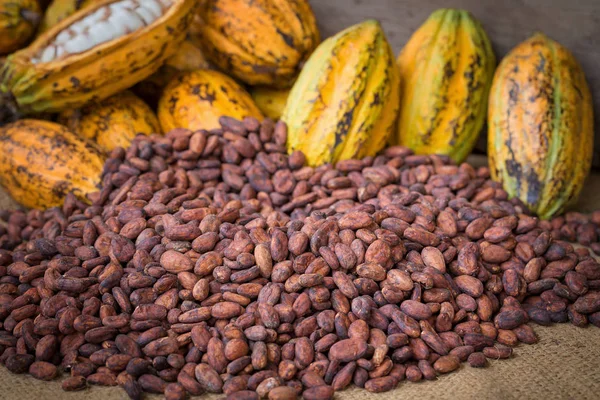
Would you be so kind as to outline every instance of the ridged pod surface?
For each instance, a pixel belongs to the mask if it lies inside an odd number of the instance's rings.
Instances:
[[[27,207],[43,209],[62,205],[65,197],[71,191],[81,200],[86,200],[86,195],[95,191],[100,182],[104,159],[98,148],[89,141],[79,137],[60,124],[41,120],[23,119],[0,128],[0,183],[16,201]]]
[[[227,116],[239,119],[246,117],[255,117],[262,121],[263,116],[249,94],[240,85],[227,75],[213,70],[199,70],[194,72],[182,73],[167,85],[159,102],[158,115],[162,129],[165,133],[176,128],[186,128],[194,131],[202,129],[208,130],[220,128],[219,117]]]
[[[57,112],[69,108],[78,108],[91,101],[100,101],[130,87],[154,73],[176,50],[178,43],[184,40],[196,4],[196,0],[171,0],[164,14],[128,34],[128,28],[121,23],[125,19],[127,24],[140,23],[140,17],[124,10],[104,12],[123,0],[103,0],[72,15],[59,23],[33,42],[30,46],[9,56],[0,73],[2,92],[9,93],[21,113],[45,112]],[[119,36],[96,44],[87,40],[98,40],[120,34],[114,29],[117,25],[123,33]],[[89,25],[89,32],[94,31],[95,36],[77,32],[83,29],[82,25]],[[116,19],[112,22],[103,20],[97,22],[94,18],[107,18],[107,14]],[[73,52],[58,55],[59,50],[63,52],[70,48],[76,48]],[[46,51],[54,49],[55,53],[48,55]],[[73,39],[70,32],[75,32],[77,40]]]
[[[204,0],[200,4],[197,20],[192,28],[198,31],[203,44],[203,48],[208,58],[224,71],[246,83],[253,85],[265,85],[279,87],[290,87],[302,64],[319,43],[319,33],[313,12],[307,0]]]
[[[288,124],[288,151],[302,150],[306,156],[309,165],[314,166],[346,159],[372,156],[382,149],[394,131],[399,107],[399,75],[392,51],[379,22],[371,19],[349,28],[326,40],[317,48],[304,67],[298,79],[291,90],[281,119]]]
[[[156,116],[152,110],[146,103],[129,91],[124,91],[99,103],[88,104],[80,109],[63,111],[57,120],[78,135],[94,142],[107,153],[117,147],[127,148],[135,137],[139,134],[149,135],[153,133],[160,133],[160,126]]]
[[[97,0],[54,0],[48,5],[38,30],[38,36],[50,28],[79,10],[97,2]]]
[[[264,115],[274,120],[279,120],[285,108],[289,93],[289,89],[274,89],[266,87],[254,87],[250,92],[256,104]]]
[[[492,178],[500,182],[511,197],[517,197],[541,218],[547,219],[576,201],[590,169],[593,149],[593,116],[591,95],[582,68],[571,53],[563,46],[540,33],[515,47],[501,62],[496,72],[490,95],[488,118],[488,153]]]
[[[27,43],[32,37],[36,30],[41,17],[41,10],[37,0],[0,0],[0,54],[6,54],[17,50]]]
[[[441,9],[434,12],[412,36],[401,52],[397,60],[401,77],[401,105],[396,142],[410,148],[418,154],[443,154],[448,155],[457,162],[462,162],[472,150],[482,129],[486,115],[487,101],[496,63],[489,39],[479,22],[467,11],[455,9]]]

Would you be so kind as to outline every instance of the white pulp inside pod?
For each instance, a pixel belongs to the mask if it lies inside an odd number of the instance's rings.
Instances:
[[[100,8],[58,33],[50,43],[30,60],[34,64],[51,62],[65,56],[85,52],[96,46],[131,33],[150,25],[165,14],[173,4],[174,0],[123,0]]]

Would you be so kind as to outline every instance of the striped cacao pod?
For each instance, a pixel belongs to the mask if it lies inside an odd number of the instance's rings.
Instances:
[[[86,200],[86,195],[96,191],[100,182],[104,160],[101,151],[91,142],[76,135],[60,124],[41,120],[23,119],[0,128],[0,183],[16,201],[27,207],[44,209],[62,205],[66,195],[71,192],[81,200]]]
[[[492,178],[502,183],[510,197],[517,197],[542,219],[548,219],[576,201],[591,167],[593,147],[593,116],[591,95],[582,68],[571,53],[564,47],[540,33],[515,47],[501,62],[495,75],[489,101],[488,124],[488,153]]]
[[[27,43],[33,37],[41,18],[41,10],[37,0],[0,0],[0,54],[6,54],[17,50]]]
[[[128,148],[132,140],[139,134],[149,135],[153,133],[160,133],[160,128],[157,117],[152,110],[146,103],[129,91],[125,91],[97,103],[91,103],[79,109],[62,111],[57,120],[77,135],[93,141],[104,151],[109,152],[117,147]]]
[[[370,20],[351,27],[324,41],[309,58],[298,79],[291,90],[281,119],[288,124],[288,152],[300,150],[305,153],[309,165],[314,166],[346,159],[372,156],[382,149],[394,131],[399,105],[399,76],[393,53],[379,22]]]
[[[57,24],[36,40],[28,47],[8,57],[0,73],[2,92],[9,93],[21,113],[46,112],[56,112],[69,108],[78,108],[91,101],[100,101],[129,87],[151,75],[176,51],[178,43],[184,40],[196,4],[196,0],[103,0],[79,11]]]
[[[399,55],[398,62],[401,78],[401,105],[396,142],[410,148],[418,154],[444,154],[461,163],[470,153],[475,145],[485,120],[488,97],[496,63],[489,39],[479,22],[468,11],[453,9],[441,9],[434,12],[412,36]]]
[[[219,118],[224,115],[240,120],[246,117],[254,117],[262,121],[262,114],[248,93],[240,85],[227,75],[213,70],[197,70],[197,71],[180,74],[168,84],[163,93],[158,106],[158,116],[163,131],[167,132],[176,128],[185,128],[194,131],[203,129],[208,130],[220,128]]]
[[[319,42],[319,34],[313,12],[307,0],[203,0],[199,8],[198,17],[192,29],[198,31],[206,56],[219,68],[246,83],[253,85],[265,85],[279,87],[290,87],[300,68]]]

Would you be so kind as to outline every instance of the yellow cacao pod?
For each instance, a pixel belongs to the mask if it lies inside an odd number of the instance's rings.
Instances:
[[[135,137],[139,134],[149,135],[153,133],[160,133],[160,128],[157,117],[146,103],[129,91],[124,91],[99,103],[91,103],[79,109],[63,111],[59,116],[58,121],[81,137],[94,141],[104,151],[109,152],[117,147],[127,148]]]
[[[9,56],[0,73],[2,91],[11,95],[21,113],[44,112],[57,112],[69,108],[78,108],[91,101],[100,101],[129,87],[151,75],[174,53],[179,43],[184,40],[196,4],[195,0],[150,0],[138,1],[138,7],[133,9],[124,6],[127,0],[103,0],[79,11],[57,24],[36,40],[28,47]]]
[[[399,107],[399,75],[392,50],[378,21],[370,20],[351,27],[324,41],[309,58],[298,79],[291,90],[281,119],[288,124],[288,151],[302,150],[306,156],[309,165],[313,166],[353,158],[372,156],[382,149],[394,131]]]
[[[593,112],[591,96],[582,68],[572,54],[562,45],[539,33],[514,48],[501,62],[496,72],[490,94],[488,117],[488,149],[491,177],[502,183],[510,197],[517,197],[542,219],[548,219],[576,201],[591,167],[593,148]]]
[[[289,89],[275,89],[264,87],[256,87],[251,90],[251,94],[256,104],[264,115],[274,120],[279,120],[285,107],[289,93]]]
[[[399,55],[398,62],[401,78],[401,104],[396,143],[409,147],[418,154],[446,154],[459,163],[471,153],[485,121],[488,97],[496,63],[489,39],[479,22],[468,11],[453,9],[441,9],[434,12],[412,36]]]
[[[212,68],[203,53],[193,40],[190,37],[179,44],[177,52],[173,56],[166,60],[165,64],[156,72],[148,78],[138,84],[133,88],[134,92],[155,108],[158,103],[159,99],[166,85],[181,72],[187,72],[202,69]]]
[[[266,85],[283,88],[291,86],[301,66],[319,42],[319,34],[314,15],[307,0],[204,0],[200,5],[198,14],[199,18],[194,27],[199,32],[204,51],[210,61],[229,74],[248,84],[255,85]]]
[[[237,83],[231,78],[217,71],[211,70],[199,70],[191,72],[182,73],[167,85],[159,102],[158,115],[163,132],[167,132],[176,128],[186,128],[194,131],[203,129],[208,130],[220,128],[219,120],[220,116],[228,116],[240,120],[246,117],[254,117],[262,121],[263,116],[249,94]]]
[[[33,36],[41,18],[41,10],[37,0],[0,0],[0,54],[6,54],[17,50],[27,43]]]
[[[38,30],[38,36],[50,28],[79,10],[98,2],[98,0],[54,0],[48,5]]]
[[[76,135],[60,124],[41,120],[23,119],[0,128],[0,183],[16,201],[27,207],[43,209],[62,205],[66,195],[71,192],[81,200],[86,200],[86,195],[97,190],[100,183],[104,160],[101,151],[91,142]]]
[[[193,71],[199,69],[207,69],[211,67],[210,64],[202,51],[195,41],[188,37],[187,39],[180,43],[176,52],[173,56],[166,60],[164,67],[168,70],[173,71],[171,77],[174,77],[175,73],[174,71],[179,72]]]

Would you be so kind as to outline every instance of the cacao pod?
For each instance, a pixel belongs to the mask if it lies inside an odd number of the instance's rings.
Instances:
[[[205,0],[200,4],[197,20],[193,26],[199,33],[205,54],[219,68],[246,83],[253,85],[265,85],[283,88],[291,86],[301,66],[317,45],[319,41],[319,34],[313,12],[307,0]]]
[[[127,8],[128,0],[103,0],[75,13],[50,29],[29,46],[9,56],[0,72],[0,90],[11,95],[20,113],[57,112],[69,108],[78,108],[90,101],[100,101],[129,87],[151,75],[176,51],[178,43],[184,40],[196,4],[196,0],[147,0],[134,2],[139,6],[134,9]]]
[[[262,121],[263,116],[249,94],[237,83],[231,78],[226,75],[214,70],[198,70],[179,75],[167,85],[159,102],[158,115],[162,129],[165,133],[176,128],[186,128],[194,131],[203,129],[208,130],[220,128],[219,118],[224,115],[240,120],[246,117],[254,117]]]
[[[33,36],[41,18],[41,10],[37,0],[0,0],[0,54],[6,54],[17,50],[27,43]]]
[[[264,115],[274,120],[279,120],[285,107],[289,93],[289,90],[285,89],[274,89],[266,87],[254,87],[250,92],[256,104]]]
[[[383,148],[395,129],[399,106],[399,75],[392,51],[379,22],[368,20],[345,30],[324,41],[310,57],[291,90],[281,119],[288,124],[288,152],[299,150],[305,153],[309,165],[316,166],[325,163],[374,155]]]
[[[517,197],[542,219],[548,219],[576,201],[590,169],[593,149],[593,116],[591,95],[582,68],[572,54],[563,46],[540,33],[515,47],[501,62],[496,72],[490,94],[488,116],[488,149],[491,177],[502,183],[510,197]]]
[[[63,126],[52,122],[29,119],[23,119],[0,128],[0,183],[16,201],[27,207],[44,209],[62,205],[66,195],[71,192],[81,200],[86,200],[86,195],[97,190],[100,183],[104,160],[101,151],[91,142],[76,135]]]
[[[446,154],[459,163],[469,155],[476,143],[485,121],[488,98],[496,62],[489,38],[478,21],[468,11],[453,9],[441,9],[434,12],[412,36],[399,55],[398,62],[401,78],[401,104],[396,143],[409,147],[417,154]]]
[[[134,137],[139,134],[149,135],[153,133],[160,133],[160,128],[157,117],[146,103],[129,91],[125,91],[97,103],[91,103],[79,109],[63,111],[58,118],[59,122],[81,137],[94,141],[104,151],[109,152],[117,147],[128,148]]]
[[[166,60],[165,64],[155,73],[145,80],[137,84],[133,89],[133,91],[151,105],[156,107],[163,91],[167,84],[181,72],[186,72],[210,68],[211,66],[198,46],[189,36],[188,38],[179,44],[177,52],[173,56]]]
[[[38,36],[50,28],[79,10],[97,2],[97,0],[54,0],[48,5],[38,30]]]

